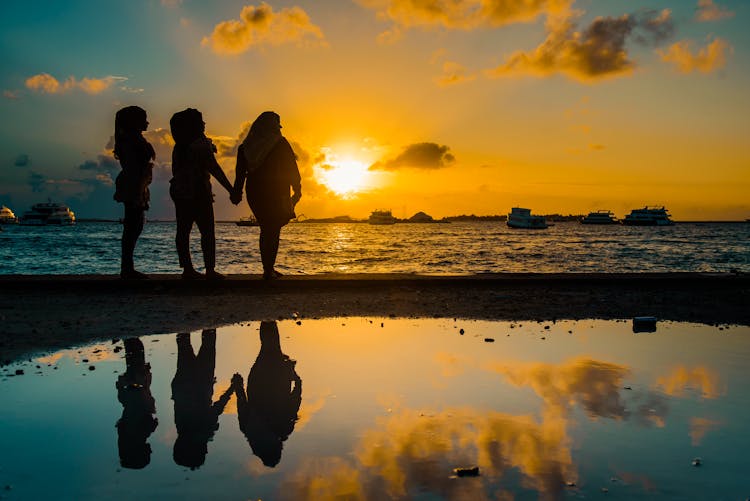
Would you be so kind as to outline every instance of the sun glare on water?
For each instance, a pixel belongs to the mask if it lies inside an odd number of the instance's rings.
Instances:
[[[372,177],[367,165],[361,161],[353,159],[336,159],[327,164],[319,166],[315,169],[319,181],[336,194],[343,198],[351,198],[359,192],[371,187]]]

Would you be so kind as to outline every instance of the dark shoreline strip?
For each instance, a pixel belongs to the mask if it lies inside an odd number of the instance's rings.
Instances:
[[[545,321],[569,319],[630,319],[636,316],[654,316],[661,321],[680,321],[719,325],[750,325],[750,276],[743,274],[689,273],[654,273],[602,274],[495,274],[464,276],[434,276],[403,274],[351,274],[287,276],[278,281],[264,282],[256,275],[231,276],[226,281],[181,281],[178,275],[152,275],[148,281],[122,281],[114,276],[91,275],[39,276],[0,275],[0,363],[29,352],[54,349],[95,340],[152,334],[192,331],[204,328],[264,319],[290,319],[295,312],[303,319],[350,316],[379,317],[426,317],[521,321]]]

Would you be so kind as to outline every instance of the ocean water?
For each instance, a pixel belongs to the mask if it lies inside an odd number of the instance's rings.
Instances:
[[[402,224],[391,225],[301,223],[291,224],[283,229],[277,268],[284,273],[301,274],[389,272],[394,273],[459,274],[510,272],[750,272],[750,223],[683,223],[668,227],[591,226],[575,223],[559,223],[546,230],[515,230],[498,223]],[[43,227],[5,226],[0,235],[0,274],[113,274],[119,272],[119,249],[122,226],[116,223],[80,223],[69,227]],[[217,270],[226,273],[261,273],[257,227],[239,227],[232,223],[218,223],[217,228]],[[180,273],[174,245],[174,222],[148,222],[136,248],[136,268],[147,273]],[[192,241],[194,265],[202,269],[198,232],[194,228]]]
[[[367,500],[610,499],[739,500],[750,495],[750,444],[749,327],[713,326],[676,322],[659,323],[655,333],[634,333],[630,321],[497,322],[353,317],[335,319],[245,323],[217,329],[101,342],[36,356],[0,368],[0,486],[2,499],[212,499]],[[478,467],[478,476],[457,477],[453,469]]]

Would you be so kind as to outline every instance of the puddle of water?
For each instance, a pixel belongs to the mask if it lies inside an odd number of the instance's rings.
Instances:
[[[655,333],[634,333],[629,321],[565,321],[554,323],[519,323],[433,319],[346,318],[245,324],[187,334],[150,336],[64,351],[0,369],[0,497],[10,499],[61,498],[322,499],[338,497],[361,499],[473,499],[606,497],[610,498],[745,499],[750,491],[750,435],[745,432],[750,416],[749,371],[750,328],[660,322]],[[479,476],[456,476],[453,468],[478,466]]]

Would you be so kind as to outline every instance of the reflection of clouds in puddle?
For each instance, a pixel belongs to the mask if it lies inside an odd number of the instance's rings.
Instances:
[[[562,415],[566,415],[570,408],[577,403],[582,405],[590,417],[595,418],[599,417],[621,419],[627,415],[625,404],[620,394],[624,378],[630,374],[629,368],[612,363],[598,361],[582,357],[557,365],[542,363],[494,363],[487,366],[489,370],[505,376],[509,382],[517,386],[530,386],[544,401],[547,411]]]
[[[702,418],[693,417],[690,421],[690,431],[691,443],[693,446],[697,446],[701,445],[703,439],[707,432],[713,430],[720,428],[723,424],[723,422]]]
[[[298,432],[302,429],[309,423],[313,416],[323,408],[326,402],[326,399],[333,394],[330,390],[323,394],[310,396],[303,396],[302,402],[299,410],[297,414],[298,415],[297,422],[295,426],[296,431]]]
[[[112,345],[98,344],[77,349],[63,350],[49,355],[36,358],[34,362],[45,364],[53,365],[65,358],[69,358],[76,363],[82,363],[84,359],[90,362],[100,362],[110,360],[119,360],[121,356],[111,351]]]
[[[441,375],[446,378],[455,377],[461,375],[464,371],[466,367],[470,365],[471,361],[468,357],[459,356],[452,353],[442,352],[438,352],[435,356],[435,361],[441,370]]]
[[[616,471],[615,478],[626,484],[633,485],[639,485],[647,492],[653,492],[657,490],[656,483],[649,477],[643,474],[633,473],[626,471]]]
[[[311,459],[304,464],[282,489],[290,499],[330,499],[343,496],[365,499],[407,498],[419,492],[429,491],[447,499],[487,500],[488,484],[500,480],[509,472],[508,482],[513,482],[517,472],[521,474],[523,486],[537,491],[545,498],[560,497],[566,481],[576,479],[576,473],[573,467],[565,420],[561,418],[546,419],[539,423],[529,416],[516,416],[495,412],[484,412],[468,408],[454,408],[428,414],[412,410],[403,410],[394,415],[378,418],[375,428],[365,431],[355,450],[355,460],[350,462],[340,458]],[[455,479],[450,474],[454,467],[478,465],[482,475],[476,478]]]
[[[365,499],[370,499],[365,494],[365,483],[361,477],[359,471],[343,459],[338,457],[327,457],[323,458],[306,458],[295,472],[292,477],[286,480],[280,494],[282,499],[297,500]]]
[[[664,393],[670,396],[679,397],[683,396],[691,390],[700,393],[701,397],[707,399],[714,399],[725,394],[726,389],[721,383],[719,374],[715,371],[703,366],[696,367],[691,369],[683,366],[679,366],[672,370],[670,374],[658,378],[656,385],[661,388]]]
[[[651,391],[629,391],[627,403],[622,395],[624,379],[631,374],[631,370],[625,366],[583,357],[579,357],[557,365],[546,363],[493,363],[487,365],[487,370],[503,375],[511,383],[519,387],[529,386],[543,399],[544,416],[566,416],[576,404],[581,405],[590,419],[607,418],[619,420],[631,419],[639,425],[662,427],[669,410],[667,403],[663,396]]]

